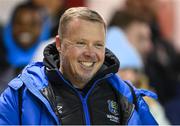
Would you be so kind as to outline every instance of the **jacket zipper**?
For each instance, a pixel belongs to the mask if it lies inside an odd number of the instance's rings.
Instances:
[[[90,125],[90,120],[88,108],[86,101],[86,98],[83,98],[81,94],[67,81],[65,80],[59,72],[57,69],[58,76],[59,75],[60,76],[62,80],[66,83],[66,85],[72,89],[78,96],[82,104],[84,115],[85,119],[85,123],[86,125]]]
[[[133,103],[133,109],[132,107],[130,115],[125,124],[126,125],[128,125],[128,123],[132,116],[135,108],[135,105]]]
[[[90,116],[88,107],[87,103],[87,99],[90,93],[98,82],[102,80],[111,76],[113,74],[111,73],[100,79],[96,80],[86,95],[84,99],[81,94],[67,81],[63,78],[59,71],[58,69],[57,72],[61,78],[62,79],[64,79],[63,80],[67,85],[68,86],[76,92],[76,93],[79,97],[82,104],[84,115],[85,119],[85,123],[86,125],[90,125],[91,124],[90,120]]]
[[[58,118],[54,112],[49,102],[40,92],[32,83],[32,80],[28,77],[25,75],[20,77],[22,78],[21,79],[32,94],[36,97],[41,101],[43,101],[41,102],[45,105],[49,112],[52,116],[57,124],[58,125],[60,125],[59,119]],[[26,84],[27,83],[29,84]]]

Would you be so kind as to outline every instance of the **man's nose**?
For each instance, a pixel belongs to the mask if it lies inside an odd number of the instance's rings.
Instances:
[[[87,46],[85,50],[84,54],[89,57],[95,57],[96,55],[95,50],[93,46]]]

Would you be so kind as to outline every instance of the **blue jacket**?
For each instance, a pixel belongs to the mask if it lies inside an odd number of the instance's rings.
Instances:
[[[18,99],[18,91],[21,87],[25,87],[23,89],[23,94],[22,100],[23,98],[22,107],[22,124],[47,124],[49,125],[60,124],[58,118],[51,107],[51,106],[47,99],[38,91],[48,85],[48,82],[45,75],[44,71],[44,67],[42,63],[35,63],[35,64],[28,65],[21,75],[11,81],[8,85],[9,87],[1,94],[0,99],[0,124],[14,124],[18,125],[20,120],[19,116]],[[113,84],[123,95],[127,97],[129,101],[132,101],[132,95],[128,87],[118,76],[113,74],[113,75],[109,76],[108,78]],[[135,109],[128,123],[129,124],[143,124],[143,120],[141,119],[140,118],[138,113]],[[156,123],[151,115],[148,115],[151,117],[147,120],[149,120],[149,124],[156,124]],[[143,90],[139,90],[138,93],[142,94],[146,93],[141,91]],[[148,108],[145,108],[148,113],[145,114],[148,114],[149,112]],[[141,103],[144,104],[146,103]]]
[[[51,125],[57,125],[61,124],[61,122],[56,114],[49,101],[40,91],[48,86],[48,79],[45,73],[45,65],[41,62],[36,62],[38,63],[33,63],[27,66],[22,72],[19,76],[14,79],[8,84],[8,88],[1,94],[0,99],[0,124],[17,124],[15,125],[22,124],[27,124],[46,125],[44,124]],[[126,124],[133,124],[137,125],[150,124],[152,125],[157,124],[155,120],[151,114],[147,105],[143,99],[142,100],[142,95],[154,96],[153,93],[146,91],[134,88],[135,93],[137,96],[137,103],[136,110],[134,105],[132,105],[132,110],[126,119],[127,120]],[[129,87],[125,82],[121,80],[121,78],[114,73],[107,73],[103,78],[97,79],[97,82],[104,79],[108,80],[109,84],[117,90],[123,96],[127,99],[127,104],[132,104],[133,100],[133,96],[131,91]],[[79,95],[83,103],[83,110],[85,115],[86,125],[92,124],[90,122],[90,118],[87,107],[87,103],[84,102],[87,98],[90,93],[87,93],[87,96],[83,98]],[[19,102],[19,96],[21,90],[21,95],[22,103]],[[95,87],[96,83],[90,89],[90,92]],[[55,70],[59,73],[58,69]]]

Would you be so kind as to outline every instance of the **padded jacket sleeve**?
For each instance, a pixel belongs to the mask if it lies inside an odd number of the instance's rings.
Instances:
[[[8,87],[0,96],[0,125],[18,125],[19,123],[19,119],[18,104],[18,91],[13,89],[10,87]]]
[[[131,116],[128,122],[128,125],[142,125],[141,119],[140,118],[136,110],[135,109]]]

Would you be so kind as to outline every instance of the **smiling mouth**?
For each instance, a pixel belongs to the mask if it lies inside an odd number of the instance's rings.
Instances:
[[[92,66],[96,63],[94,62],[80,62],[80,64],[84,67],[89,68],[94,67]]]

